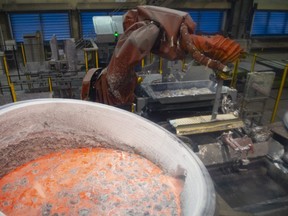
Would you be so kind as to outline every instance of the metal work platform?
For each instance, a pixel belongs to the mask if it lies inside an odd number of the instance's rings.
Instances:
[[[254,67],[254,71],[260,72],[265,71],[270,71],[274,70],[272,68],[265,65],[260,64],[256,63],[255,63]],[[240,62],[239,64],[239,68],[241,69],[245,69],[243,70],[250,72],[251,70],[252,65],[251,62]]]
[[[211,120],[211,115],[201,116],[192,117],[188,118],[184,118],[171,120],[169,122],[176,130],[176,134],[179,135],[188,135],[202,133],[212,132],[226,130],[243,127],[244,125],[243,121],[233,114],[229,113],[230,114],[219,114],[215,120]]]

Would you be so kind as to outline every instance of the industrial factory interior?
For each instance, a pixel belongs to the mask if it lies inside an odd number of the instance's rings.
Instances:
[[[288,216],[288,0],[63,0],[0,0],[0,216],[40,215],[45,216],[95,215],[100,216],[152,216],[156,215],[195,216]]]

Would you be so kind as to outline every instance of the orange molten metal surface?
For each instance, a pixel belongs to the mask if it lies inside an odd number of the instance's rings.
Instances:
[[[150,161],[138,155],[121,151],[109,149],[95,148],[97,149],[76,149],[50,154],[28,163],[20,167],[3,177],[0,181],[0,210],[7,215],[55,215],[114,215],[181,215],[180,200],[180,196],[181,190],[176,179],[164,174],[162,170]]]

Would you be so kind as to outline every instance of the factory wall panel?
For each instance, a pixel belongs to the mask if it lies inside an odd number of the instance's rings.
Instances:
[[[9,23],[7,15],[5,12],[1,12],[0,10],[0,25],[4,39],[6,40],[11,39],[11,35]]]
[[[54,34],[55,34],[58,40],[63,40],[67,39],[71,37],[70,26],[69,18],[68,13],[45,13],[41,14],[41,20],[43,32],[43,37],[45,41],[49,41]]]
[[[16,14],[12,13],[11,15],[10,13],[10,19],[12,31],[13,38],[17,41],[15,42],[22,42],[23,40],[23,36],[26,34],[31,34],[36,32],[37,31],[42,31],[41,27],[40,18],[39,14],[34,13],[32,14]]]
[[[0,10],[7,12],[22,11],[24,12],[29,11],[33,11],[37,12],[42,11],[53,11],[74,10],[113,10],[121,8],[134,8],[140,4],[143,4],[143,0],[125,0],[125,2],[118,1],[114,0],[0,0]]]
[[[189,13],[192,18],[197,24],[196,29],[196,33],[209,34],[213,34],[220,33],[223,29],[222,30],[223,23],[223,19],[225,11],[221,10],[193,10],[189,11]]]
[[[286,0],[272,0],[274,1],[268,0],[253,0],[253,3],[256,4],[257,4],[257,9],[262,10],[288,10],[288,1]]]
[[[66,39],[71,37],[70,26],[69,18],[68,13],[9,13],[12,31],[13,36],[16,42],[22,42],[24,34],[33,34],[37,31],[41,32],[45,41],[49,41],[54,34],[56,35],[57,39],[62,40]]]
[[[251,31],[251,35],[252,37],[261,36],[287,36],[288,34],[288,11],[263,11],[259,10],[255,12]]]

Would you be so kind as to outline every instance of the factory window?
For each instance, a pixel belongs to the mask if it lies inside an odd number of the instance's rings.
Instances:
[[[189,13],[192,18],[197,24],[196,29],[196,33],[205,34],[213,34],[220,33],[222,30],[223,23],[224,11],[218,10],[200,10],[196,11],[192,10],[193,11],[189,11]]]
[[[288,12],[280,11],[256,11],[254,15],[254,18],[251,33],[252,36],[262,36],[281,35],[288,35]]]
[[[117,15],[122,15],[125,13],[123,12],[94,12],[91,11],[87,12],[82,12],[80,13],[81,21],[81,36],[86,39],[89,38],[95,38],[96,36],[92,19],[94,15],[95,16],[100,16]]]
[[[37,31],[40,31],[42,33],[44,41],[49,41],[54,34],[55,34],[58,40],[63,40],[71,37],[70,30],[69,16],[68,13],[24,13],[26,14],[20,13],[9,13],[13,37],[18,42],[22,42],[24,34],[33,34]]]

